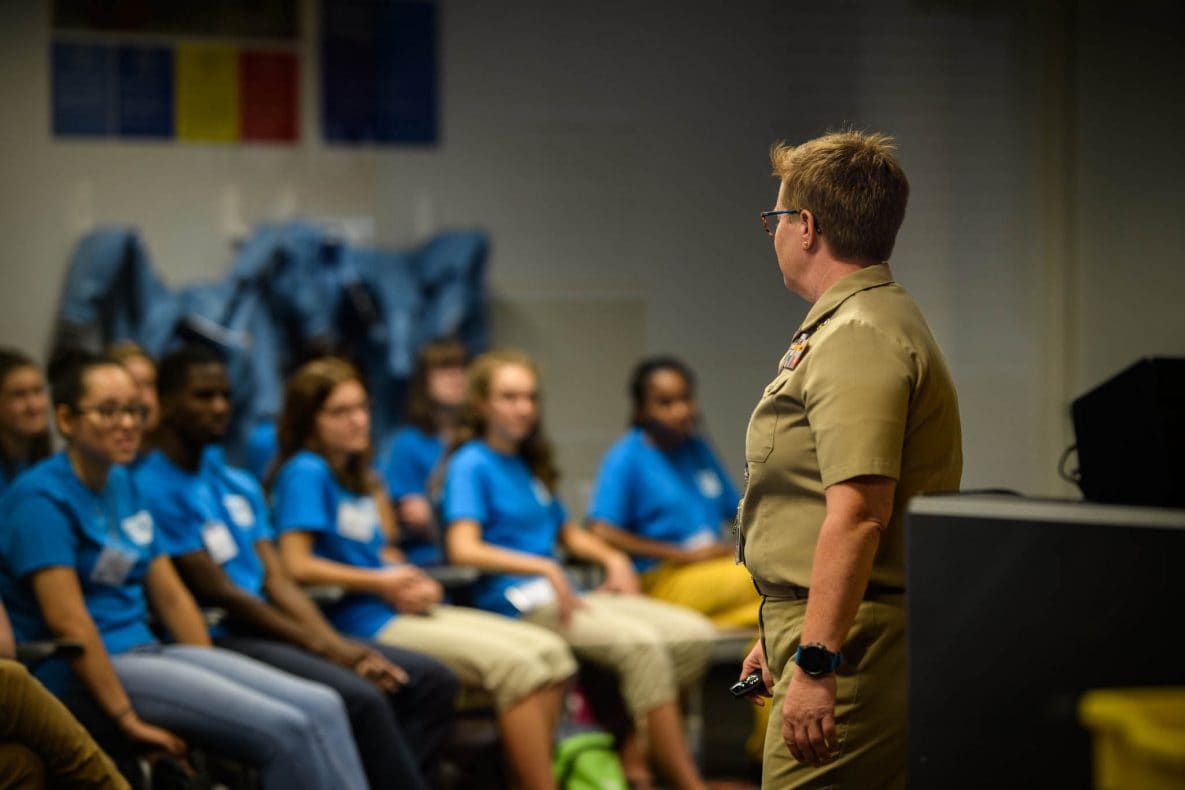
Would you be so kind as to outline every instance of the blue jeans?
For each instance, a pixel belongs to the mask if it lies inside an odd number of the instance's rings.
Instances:
[[[396,693],[384,694],[373,684],[347,669],[290,644],[256,637],[225,636],[217,638],[217,644],[300,677],[329,686],[341,695],[350,718],[354,735],[372,790],[420,790],[436,784],[440,754],[449,733],[458,685],[455,675],[443,664],[430,657],[397,648],[374,644],[373,648],[407,671],[410,682]]]
[[[141,719],[160,726],[215,752],[258,766],[264,790],[297,788],[345,788],[365,790],[367,785],[341,697],[325,686],[297,678],[230,651],[185,645],[154,645],[111,656],[112,665]]]

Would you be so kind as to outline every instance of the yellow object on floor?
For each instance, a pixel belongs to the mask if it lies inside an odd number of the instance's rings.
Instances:
[[[1096,690],[1086,693],[1079,702],[1079,720],[1093,735],[1094,787],[1098,790],[1116,790],[1131,788],[1142,790],[1178,790],[1185,786],[1185,687]]]

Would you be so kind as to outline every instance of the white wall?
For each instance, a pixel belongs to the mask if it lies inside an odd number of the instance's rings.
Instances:
[[[577,508],[599,453],[624,421],[626,361],[645,351],[679,352],[700,372],[703,405],[713,437],[738,477],[746,417],[807,306],[781,289],[771,247],[756,218],[775,198],[765,151],[774,139],[801,140],[846,123],[895,133],[914,192],[893,260],[895,273],[919,300],[954,370],[963,406],[967,487],[1007,486],[1029,493],[1072,494],[1053,474],[1058,452],[1070,439],[1065,414],[1069,398],[1144,353],[1185,354],[1180,273],[1182,149],[1167,144],[1179,126],[1181,56],[1168,27],[1138,14],[1095,24],[1102,14],[984,4],[914,2],[793,4],[764,0],[738,4],[555,0],[443,1],[443,140],[435,149],[327,149],[316,138],[314,45],[306,48],[303,143],[292,148],[52,140],[49,134],[48,11],[29,3],[0,10],[0,226],[7,244],[0,295],[0,339],[42,352],[60,277],[81,227],[123,221],[140,226],[155,261],[173,285],[216,275],[227,265],[234,226],[282,215],[373,218],[377,241],[402,246],[444,226],[479,226],[492,237],[491,285],[499,337],[539,353],[569,501]],[[1113,25],[1153,29],[1142,38]]]

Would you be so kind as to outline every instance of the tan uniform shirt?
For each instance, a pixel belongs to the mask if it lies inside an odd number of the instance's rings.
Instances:
[[[943,356],[915,302],[893,279],[887,264],[864,268],[833,284],[814,305],[794,337],[793,344],[751,416],[746,439],[747,483],[738,518],[742,558],[754,577],[777,584],[809,585],[815,548],[825,513],[825,488],[861,475],[886,476],[898,481],[892,518],[881,538],[869,584],[904,588],[903,517],[906,501],[917,493],[958,490],[962,467],[961,432],[956,393]]]

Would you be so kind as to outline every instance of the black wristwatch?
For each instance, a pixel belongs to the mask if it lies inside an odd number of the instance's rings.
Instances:
[[[821,677],[833,673],[842,662],[842,653],[829,651],[825,646],[819,643],[809,643],[798,647],[794,657],[794,663],[806,674],[812,677]]]

